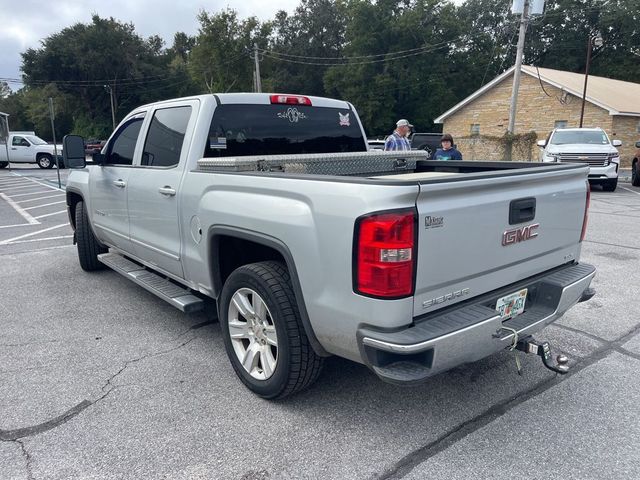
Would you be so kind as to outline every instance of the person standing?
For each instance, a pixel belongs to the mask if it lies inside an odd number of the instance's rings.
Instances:
[[[384,149],[386,151],[402,151],[411,150],[411,144],[407,138],[413,126],[405,119],[400,119],[396,124],[396,128],[392,134],[388,136],[385,142]]]
[[[444,134],[441,138],[441,148],[437,149],[434,155],[434,160],[463,160],[461,152],[454,148],[454,144],[452,136],[449,134]]]

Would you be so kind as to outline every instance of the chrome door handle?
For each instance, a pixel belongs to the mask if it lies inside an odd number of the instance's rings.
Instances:
[[[175,196],[177,191],[169,186],[159,187],[159,193],[166,196]]]
[[[126,182],[125,182],[120,179],[113,181],[113,185],[119,188],[125,188],[126,184]]]

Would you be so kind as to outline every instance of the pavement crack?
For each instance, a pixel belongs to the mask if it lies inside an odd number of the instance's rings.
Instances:
[[[34,480],[35,478],[33,474],[32,465],[32,458],[26,447],[23,441],[17,440],[14,441],[19,444],[21,449],[22,454],[25,459],[26,464],[27,476],[28,480]]]
[[[579,360],[566,375],[556,375],[538,383],[528,390],[502,401],[445,433],[433,441],[410,452],[394,464],[379,474],[374,474],[371,478],[381,480],[394,480],[403,478],[419,465],[473,433],[496,420],[520,405],[534,398],[576,374],[605,358],[615,351],[636,358],[636,355],[621,347],[625,343],[631,338],[640,332],[640,323],[632,329],[614,341],[599,340],[605,343],[590,355]]]
[[[590,240],[584,240],[585,243],[590,243],[600,245],[610,246],[635,250],[640,250],[640,247],[637,247],[625,245],[616,244],[612,243],[602,242]]]
[[[620,346],[621,347],[615,347],[615,351],[623,355],[636,359],[636,360],[640,360],[640,354],[635,353],[630,351],[625,348]]]
[[[610,341],[603,338],[580,329],[568,326],[563,324],[557,323],[553,323],[551,326],[555,327],[583,335],[600,343],[608,344]]]

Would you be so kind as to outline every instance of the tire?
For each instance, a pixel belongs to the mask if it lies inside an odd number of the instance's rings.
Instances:
[[[43,154],[39,156],[38,157],[36,161],[36,162],[40,168],[45,169],[51,169],[54,165],[53,157],[51,155],[47,154]]]
[[[3,169],[7,167],[8,166],[8,162],[0,162],[0,169]]]
[[[610,192],[616,191],[618,180],[616,177],[616,179],[604,181],[602,185],[603,191]]]
[[[84,201],[79,201],[76,206],[75,215],[77,247],[79,262],[82,269],[86,271],[94,271],[104,269],[105,265],[100,262],[97,257],[100,254],[107,253],[108,249],[100,244],[95,237],[91,227]]]
[[[640,186],[640,160],[635,160],[632,165],[631,180],[632,185],[637,187]]]
[[[219,317],[227,354],[236,373],[245,386],[259,396],[268,399],[281,399],[307,388],[317,379],[322,368],[324,359],[315,353],[309,342],[300,318],[288,271],[281,262],[267,261],[245,265],[238,268],[229,276],[224,285],[219,304]],[[242,365],[241,354],[248,361],[249,369]],[[235,333],[232,339],[231,329]],[[242,315],[242,309],[247,316]]]

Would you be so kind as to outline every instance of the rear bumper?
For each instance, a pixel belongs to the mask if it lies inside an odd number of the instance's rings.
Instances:
[[[567,310],[580,301],[588,300],[595,293],[589,287],[595,273],[595,268],[587,264],[577,264],[563,267],[518,283],[417,320],[411,326],[398,331],[385,332],[369,327],[363,327],[358,330],[358,343],[363,361],[382,379],[394,383],[418,383],[431,376],[465,363],[473,362],[511,346],[514,334],[503,326],[517,331],[520,338],[535,333],[562,316]],[[497,298],[524,288],[529,290],[524,313],[514,318],[503,321],[494,309]]]

